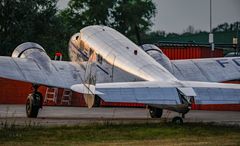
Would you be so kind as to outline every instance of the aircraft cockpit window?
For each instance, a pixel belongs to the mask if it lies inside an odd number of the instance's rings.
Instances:
[[[101,65],[102,63],[102,57],[99,53],[97,56],[97,60]]]
[[[93,51],[90,47],[89,52],[89,58],[93,53]]]
[[[83,54],[86,56],[88,56],[88,50],[87,49],[83,49]]]

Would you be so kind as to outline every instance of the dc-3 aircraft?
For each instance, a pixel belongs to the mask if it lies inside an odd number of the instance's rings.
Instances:
[[[142,103],[148,105],[151,117],[159,119],[162,115],[162,110],[166,109],[180,113],[184,116],[190,109],[190,105],[194,102],[197,104],[240,104],[240,84],[233,84],[215,83],[226,81],[240,79],[240,57],[179,60],[171,61],[165,56],[161,50],[154,45],[147,44],[139,47],[120,33],[113,29],[105,26],[99,26],[95,25],[86,27],[80,30],[80,32],[72,36],[69,42],[69,54],[71,62],[51,60],[42,47],[36,43],[28,42],[20,45],[12,52],[12,57],[0,56],[0,77],[32,83],[34,90],[27,98],[26,107],[26,112],[28,117],[37,117],[39,109],[42,105],[43,98],[40,92],[37,91],[39,86],[57,87],[70,89],[77,92],[84,94],[85,101],[89,108],[93,106],[95,97],[99,97],[108,102],[125,102]],[[182,122],[182,117],[175,117],[173,120]]]

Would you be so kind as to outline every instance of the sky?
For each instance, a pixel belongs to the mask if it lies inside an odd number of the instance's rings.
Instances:
[[[153,22],[152,31],[161,30],[168,32],[182,33],[189,25],[193,25],[196,30],[202,30],[209,31],[210,27],[210,0],[152,0],[156,4],[157,12],[156,16],[152,20]],[[240,0],[212,0],[212,22],[213,28],[225,22],[231,23],[233,22],[240,21]],[[58,7],[61,9],[67,6],[68,0],[59,0]]]

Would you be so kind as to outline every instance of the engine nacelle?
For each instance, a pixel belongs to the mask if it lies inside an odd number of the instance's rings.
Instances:
[[[42,52],[46,53],[42,46],[41,46],[38,44],[31,42],[26,42],[24,43],[23,43],[16,47],[12,54],[12,57],[23,58],[25,58],[31,54],[31,52]]]
[[[23,43],[16,47],[12,54],[12,57],[19,58],[29,58],[33,60],[38,63],[38,65],[42,66],[43,68],[48,69],[49,67],[49,63],[51,60],[48,55],[47,56],[45,49],[44,51],[43,47],[36,43],[30,42],[25,42],[27,43]]]
[[[169,58],[163,53],[161,49],[160,49],[156,46],[152,44],[145,44],[141,46],[146,53],[147,53],[153,58],[160,64],[164,67],[170,72],[173,73],[173,70],[171,62]]]

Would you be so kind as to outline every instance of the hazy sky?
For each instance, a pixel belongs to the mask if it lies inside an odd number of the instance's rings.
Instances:
[[[156,16],[153,20],[154,23],[153,30],[164,30],[167,32],[178,32],[180,33],[190,25],[193,25],[197,29],[205,30],[209,31],[210,25],[210,0],[154,0],[157,8],[157,12]],[[226,22],[231,22],[240,21],[240,0],[212,0],[212,19],[213,27],[215,27],[219,24]]]
[[[154,24],[151,30],[163,30],[167,32],[173,32],[182,33],[184,29],[186,29],[189,25],[193,25],[197,29],[205,30],[209,31],[209,20],[210,4],[210,0],[153,0],[157,8],[157,12],[156,17],[152,19]],[[212,15],[213,27],[215,27],[219,24],[226,22],[230,23],[231,22],[240,21],[240,0],[212,0]],[[59,0],[59,8],[66,7],[68,0]]]

